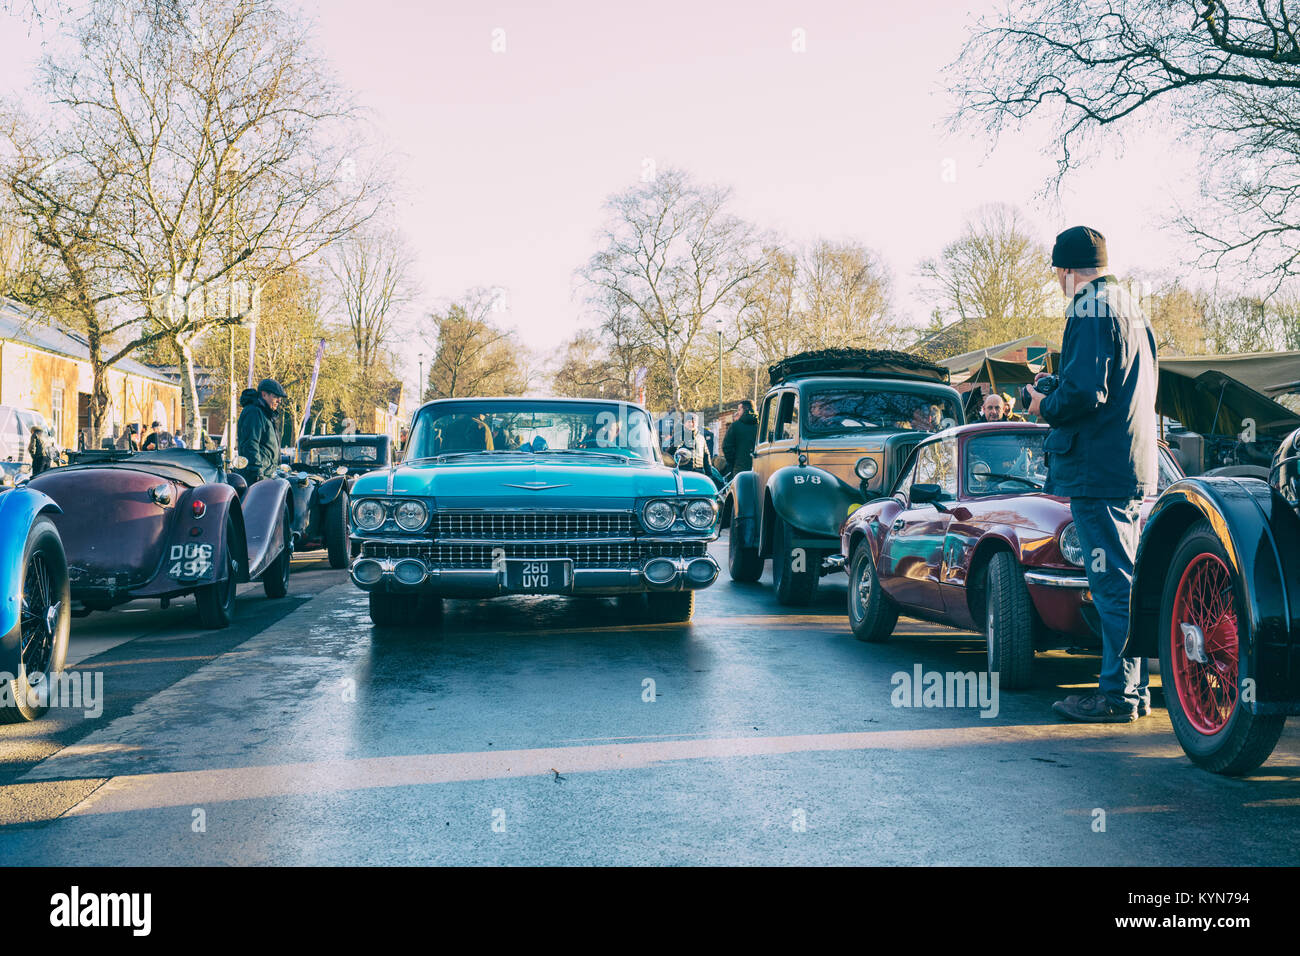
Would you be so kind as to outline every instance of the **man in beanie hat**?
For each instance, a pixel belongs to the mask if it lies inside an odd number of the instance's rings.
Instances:
[[[241,472],[250,485],[260,480],[275,477],[280,461],[280,442],[278,408],[286,393],[276,380],[268,378],[260,382],[256,392],[247,388],[240,398],[242,407],[237,426],[237,454],[247,459],[248,464]]]
[[[1157,472],[1156,391],[1156,343],[1149,324],[1114,276],[1107,273],[1106,239],[1094,229],[1078,225],[1058,235],[1051,257],[1063,291],[1070,300],[1062,345],[1058,387],[1045,396],[1030,387],[1030,411],[1053,427],[1044,443],[1048,468],[1045,492],[1069,498],[1091,592],[1101,625],[1103,650],[1098,693],[1069,696],[1052,709],[1067,719],[1090,722],[1128,722],[1151,712],[1147,660],[1120,657],[1127,641],[1130,596],[1138,537],[1139,509],[1144,496],[1155,493]]]

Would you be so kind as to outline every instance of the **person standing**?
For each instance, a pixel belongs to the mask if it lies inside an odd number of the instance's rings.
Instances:
[[[31,473],[33,477],[48,469],[50,464],[49,453],[39,425],[33,425],[30,429],[30,437],[27,450],[31,460]]]
[[[286,393],[276,380],[267,378],[260,382],[255,393],[247,388],[241,396],[242,409],[237,422],[237,453],[248,461],[241,472],[250,486],[260,480],[272,478],[277,474],[280,460],[279,406]]]
[[[1130,599],[1139,528],[1139,509],[1144,496],[1155,493],[1157,473],[1156,389],[1157,362],[1155,336],[1137,304],[1125,292],[1114,275],[1107,273],[1106,239],[1094,229],[1078,225],[1057,235],[1051,258],[1069,305],[1062,345],[1059,385],[1046,396],[1030,387],[1030,412],[1052,426],[1044,444],[1048,470],[1044,491],[1070,499],[1071,511],[1085,558],[1085,568],[1102,629],[1102,661],[1097,694],[1069,696],[1053,705],[1054,711],[1067,719],[1085,722],[1128,722],[1150,713],[1149,665],[1145,659],[1121,657],[1128,635]]]
[[[741,473],[752,469],[752,458],[757,432],[757,421],[751,400],[745,399],[738,403],[733,421],[727,430],[723,440],[723,454],[729,478]]]

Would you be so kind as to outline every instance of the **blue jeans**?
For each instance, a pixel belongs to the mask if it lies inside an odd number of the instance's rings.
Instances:
[[[1069,503],[1084,554],[1089,584],[1102,629],[1102,661],[1098,687],[1114,708],[1133,710],[1141,703],[1150,705],[1149,664],[1146,658],[1124,658],[1120,656],[1127,639],[1130,613],[1130,599],[1139,531],[1139,511],[1142,499],[1073,497]]]

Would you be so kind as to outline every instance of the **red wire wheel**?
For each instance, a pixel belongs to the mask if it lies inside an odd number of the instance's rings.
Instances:
[[[1174,597],[1170,635],[1173,682],[1188,722],[1198,733],[1209,736],[1219,733],[1227,724],[1238,702],[1239,686],[1239,656],[1238,621],[1234,598],[1232,574],[1226,564],[1215,554],[1201,553],[1193,558],[1183,572]],[[1190,625],[1196,629],[1189,638],[1183,625]],[[1200,637],[1200,654],[1196,653],[1197,632]],[[1192,644],[1192,654],[1188,648],[1189,639]]]

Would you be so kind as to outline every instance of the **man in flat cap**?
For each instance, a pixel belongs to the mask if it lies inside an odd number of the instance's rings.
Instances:
[[[278,413],[279,406],[286,393],[276,380],[267,377],[258,384],[257,391],[246,389],[240,399],[242,408],[237,425],[237,453],[249,462],[241,473],[250,485],[257,481],[275,477],[280,461],[280,435]]]
[[[1121,657],[1127,638],[1130,596],[1139,529],[1139,509],[1144,496],[1155,493],[1157,473],[1156,390],[1156,344],[1150,325],[1115,277],[1107,272],[1105,237],[1092,228],[1077,226],[1060,233],[1052,251],[1052,264],[1069,302],[1057,388],[1045,396],[1030,388],[1030,411],[1053,427],[1044,443],[1049,471],[1044,491],[1070,499],[1072,515],[1082,549],[1090,589],[1101,624],[1103,649],[1098,693],[1071,696],[1054,704],[1053,710],[1066,719],[1088,722],[1129,722],[1151,712],[1147,660]]]

